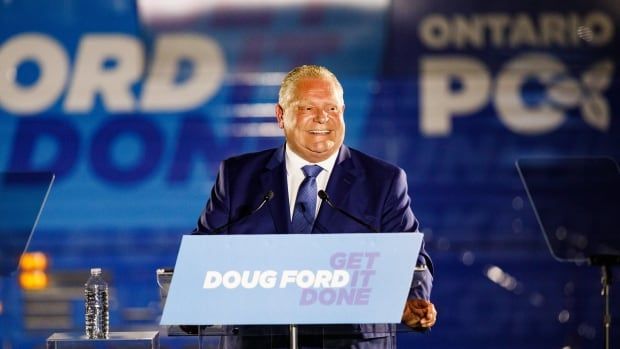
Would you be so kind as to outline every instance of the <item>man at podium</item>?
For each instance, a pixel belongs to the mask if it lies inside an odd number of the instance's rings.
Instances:
[[[275,112],[278,125],[284,132],[285,144],[278,148],[240,155],[223,161],[209,199],[199,218],[194,234],[304,234],[386,232],[417,232],[419,225],[410,206],[405,172],[398,167],[344,145],[345,130],[343,89],[336,76],[323,66],[305,65],[294,69],[286,75],[281,85]],[[412,328],[424,330],[434,325],[437,313],[433,304],[429,301],[433,276],[431,259],[422,245],[402,321]],[[322,338],[320,344],[314,344],[312,338],[300,338],[300,347],[353,348],[396,348],[394,327],[384,324],[366,325],[348,335]],[[283,340],[281,345],[271,339],[266,343],[261,343],[262,338],[227,337],[222,339],[221,347],[230,348],[288,347],[288,342]]]

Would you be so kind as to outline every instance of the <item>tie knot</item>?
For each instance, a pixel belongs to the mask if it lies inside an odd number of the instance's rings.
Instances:
[[[317,165],[307,165],[301,168],[306,177],[316,178],[318,175],[323,169],[323,168]]]

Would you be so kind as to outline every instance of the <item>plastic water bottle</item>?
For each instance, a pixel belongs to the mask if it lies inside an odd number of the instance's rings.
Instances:
[[[84,291],[85,295],[85,326],[86,334],[89,339],[107,339],[109,334],[109,314],[108,291],[108,286],[102,277],[100,268],[92,268],[91,275],[85,285]]]

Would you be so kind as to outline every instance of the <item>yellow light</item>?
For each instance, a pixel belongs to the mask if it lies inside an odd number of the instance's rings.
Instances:
[[[47,257],[44,253],[40,252],[28,252],[24,253],[20,261],[20,269],[24,271],[39,270],[46,270],[48,265],[48,261]]]
[[[24,271],[20,273],[19,278],[19,283],[21,287],[25,290],[40,290],[46,288],[48,285],[49,280],[47,274],[40,270],[34,270],[32,271]]]

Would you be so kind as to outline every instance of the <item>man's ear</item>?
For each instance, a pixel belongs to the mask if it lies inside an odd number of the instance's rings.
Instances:
[[[283,129],[284,127],[284,121],[283,119],[284,115],[284,111],[281,105],[280,104],[276,104],[275,108],[275,112],[278,125],[279,128]]]

